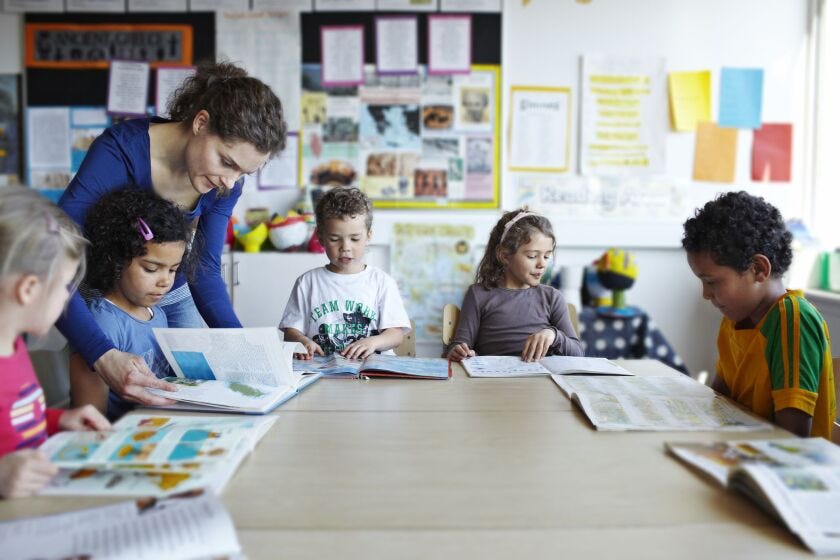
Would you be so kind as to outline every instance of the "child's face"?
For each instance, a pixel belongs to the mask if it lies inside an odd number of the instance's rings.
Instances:
[[[726,317],[736,324],[750,318],[755,325],[761,317],[752,317],[761,308],[764,297],[764,283],[759,281],[752,266],[744,272],[740,272],[731,267],[716,264],[708,251],[698,253],[687,253],[688,263],[692,271],[701,281],[703,298],[708,300]]]
[[[193,122],[192,136],[186,150],[186,163],[190,181],[195,191],[200,195],[221,187],[232,188],[235,182],[245,174],[255,173],[267,161],[269,154],[260,152],[250,143],[242,141],[225,141],[219,136],[210,131],[208,121],[210,117],[205,111],[200,111]]]
[[[156,305],[171,288],[185,251],[185,242],[179,241],[162,243],[146,242],[146,255],[133,258],[129,265],[124,268],[114,290],[107,295],[116,305],[129,312]]]
[[[329,260],[328,269],[332,272],[342,274],[353,274],[363,271],[365,267],[364,257],[366,247],[370,241],[371,233],[366,226],[366,214],[329,219],[325,221],[324,230],[319,233],[319,239],[324,247]]]
[[[49,285],[43,284],[43,289],[39,297],[35,300],[34,305],[38,308],[32,314],[33,322],[25,331],[36,336],[41,336],[46,334],[62,312],[71,294],[70,285],[73,281],[79,266],[79,260],[66,260]]]
[[[501,259],[505,266],[503,287],[511,289],[524,289],[539,285],[540,280],[553,256],[554,244],[553,239],[539,232],[533,232],[529,242],[520,246],[513,255],[501,254]]]

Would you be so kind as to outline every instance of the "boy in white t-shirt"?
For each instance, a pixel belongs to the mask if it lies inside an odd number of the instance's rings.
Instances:
[[[344,357],[363,359],[377,351],[386,351],[398,346],[411,327],[395,281],[382,270],[365,264],[365,250],[371,238],[372,206],[368,198],[356,188],[332,188],[319,199],[315,210],[318,239],[325,248],[329,263],[325,266],[306,272],[297,279],[279,325],[284,331],[285,340],[302,343],[307,349],[307,359],[316,354],[329,355],[336,352]]]

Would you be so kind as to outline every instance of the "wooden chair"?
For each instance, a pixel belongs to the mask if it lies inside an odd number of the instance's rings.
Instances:
[[[444,347],[448,346],[454,336],[457,326],[460,310],[458,306],[453,304],[446,304],[443,309],[442,332],[442,339]],[[568,313],[576,334],[580,334],[577,310],[573,304],[568,303]]]
[[[832,362],[834,378],[835,401],[840,403],[840,357],[833,357]],[[835,444],[840,445],[840,407],[838,407],[837,416],[835,419],[832,434],[832,440]]]
[[[415,332],[416,326],[414,321],[410,319],[411,331],[404,335],[402,343],[394,349],[395,354],[399,356],[416,357],[416,339]]]

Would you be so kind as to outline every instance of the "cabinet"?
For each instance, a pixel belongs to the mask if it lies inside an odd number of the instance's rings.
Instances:
[[[222,273],[229,288],[234,310],[244,327],[277,326],[296,280],[304,272],[327,264],[326,254],[266,252],[256,253],[233,252],[223,255]],[[370,247],[365,262],[387,271],[387,247],[380,251]]]

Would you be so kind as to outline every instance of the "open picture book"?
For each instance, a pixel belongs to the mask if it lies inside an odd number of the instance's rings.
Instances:
[[[242,552],[232,520],[216,495],[198,490],[163,499],[145,498],[51,515],[0,522],[0,540],[3,544],[3,558],[7,560],[29,560],[35,558],[107,558],[113,560],[159,559],[182,560],[201,558],[230,558]]]
[[[518,356],[474,356],[460,362],[468,375],[472,377],[517,377],[544,376],[553,374],[564,375],[576,374],[597,375],[614,375],[631,376],[630,372],[618,365],[604,358],[590,357],[548,356],[537,362],[525,362]]]
[[[249,454],[275,421],[277,417],[246,417],[169,416],[130,414],[114,424],[111,431],[104,432],[64,431],[51,436],[39,449],[49,460],[60,468],[60,472],[40,493],[51,495],[106,495],[163,496],[204,487],[219,493],[245,457]]]
[[[293,353],[306,351],[299,343],[283,342],[281,330],[271,327],[260,328],[214,329],[155,328],[154,333],[161,349],[176,376],[164,379],[178,386],[178,392],[172,392],[156,389],[148,389],[151,393],[184,403],[170,408],[259,414],[268,412],[294,396],[319,378],[318,374],[306,376],[293,369]]]
[[[706,474],[723,486],[741,492],[774,517],[778,519],[803,541],[805,545],[817,554],[840,554],[840,448],[822,438],[789,438],[770,440],[746,440],[710,443],[666,443],[666,448],[676,457]]]
[[[579,406],[596,429],[611,431],[705,431],[709,430],[748,431],[773,430],[772,425],[742,409],[724,397],[718,395],[710,388],[685,375],[651,376],[583,376],[551,375],[552,379],[573,403]]]
[[[440,358],[423,358],[378,354],[373,354],[363,360],[348,359],[336,354],[327,357],[316,356],[309,360],[294,360],[294,369],[299,375],[310,374],[321,374],[327,377],[389,377],[423,379],[450,379],[451,371],[447,360]]]

